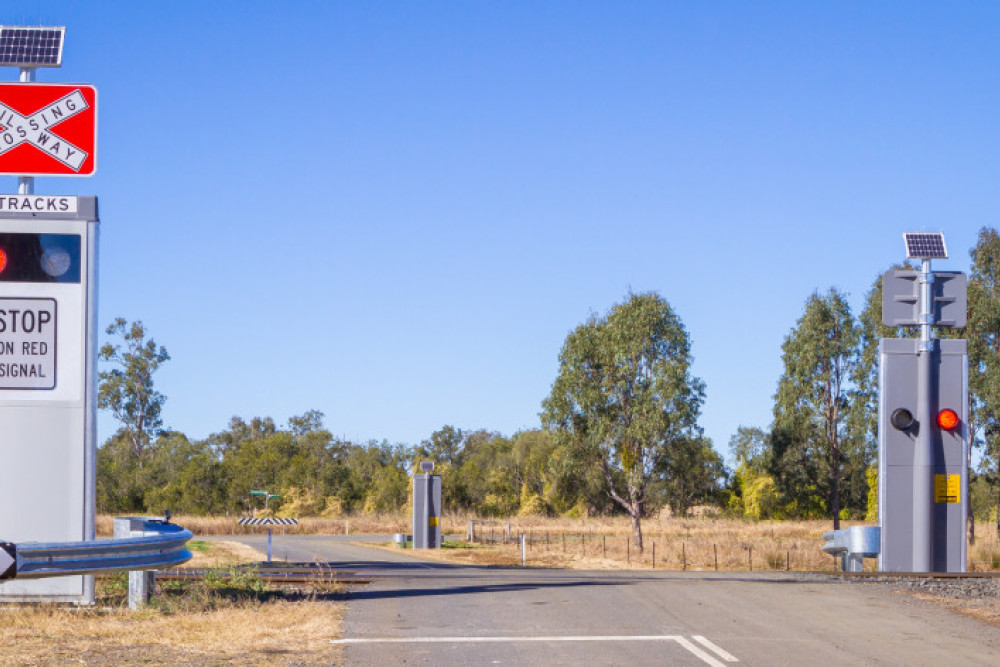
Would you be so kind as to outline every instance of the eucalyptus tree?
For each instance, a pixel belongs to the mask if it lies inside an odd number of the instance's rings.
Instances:
[[[631,295],[625,302],[615,305],[605,317],[592,316],[568,335],[559,356],[560,369],[549,396],[543,403],[543,421],[572,445],[572,451],[603,472],[607,494],[630,515],[636,548],[642,550],[641,518],[649,511],[649,486],[656,473],[666,468],[671,451],[701,434],[697,421],[705,394],[704,382],[690,374],[692,360],[689,337],[682,323],[665,299],[654,293]]]
[[[129,445],[131,453],[137,464],[141,467],[145,450],[162,425],[161,410],[166,397],[154,388],[153,375],[170,357],[165,347],[157,345],[152,338],[147,338],[148,333],[141,320],[128,324],[124,318],[117,318],[105,331],[117,341],[101,346],[98,359],[112,365],[111,369],[99,372],[98,406],[109,411],[122,425],[122,432]]]
[[[969,381],[972,397],[972,425],[970,437],[984,445],[984,466],[992,469],[988,480],[1000,490],[1000,404],[1000,236],[995,228],[982,228],[971,254],[972,262],[968,290],[968,324],[965,331],[969,346]],[[997,532],[1000,536],[1000,496],[997,496]]]
[[[709,438],[702,436],[695,436],[679,439],[668,451],[661,464],[656,485],[657,490],[676,516],[686,516],[691,508],[698,504],[718,501],[722,486],[728,475],[721,456],[715,451]]]
[[[836,289],[823,294],[815,293],[807,300],[804,313],[782,344],[784,371],[777,390],[772,441],[778,466],[793,466],[804,471],[805,476],[825,498],[833,518],[835,530],[839,528],[841,504],[841,480],[844,463],[853,444],[847,430],[847,419],[852,376],[858,365],[858,329],[846,300]]]

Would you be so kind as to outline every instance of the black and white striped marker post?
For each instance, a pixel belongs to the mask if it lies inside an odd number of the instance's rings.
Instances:
[[[271,526],[276,525],[298,525],[298,519],[294,518],[282,518],[266,517],[264,518],[241,518],[238,523],[245,526],[267,526],[267,533],[268,537],[267,546],[267,563],[272,562],[272,531]]]

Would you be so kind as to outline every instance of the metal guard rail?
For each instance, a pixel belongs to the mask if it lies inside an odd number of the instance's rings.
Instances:
[[[143,570],[180,565],[191,559],[193,554],[185,547],[194,534],[185,528],[159,520],[144,520],[143,527],[144,536],[103,540],[53,543],[29,542],[16,544],[16,578],[40,578],[66,575],[87,574],[119,570]]]

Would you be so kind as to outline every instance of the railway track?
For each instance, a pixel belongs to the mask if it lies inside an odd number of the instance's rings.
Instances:
[[[156,570],[156,578],[161,581],[184,580],[196,580],[204,578],[210,571],[214,577],[226,579],[239,574],[252,571],[266,583],[278,585],[285,584],[335,584],[362,585],[372,582],[372,577],[359,575],[355,572],[337,569],[322,563],[291,563],[286,565],[277,566],[271,565],[243,565],[230,568],[181,568],[161,570]]]

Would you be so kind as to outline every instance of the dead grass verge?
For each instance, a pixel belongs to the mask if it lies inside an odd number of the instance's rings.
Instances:
[[[77,664],[90,665],[134,665],[143,664],[200,665],[314,665],[338,663],[342,657],[329,640],[338,638],[344,606],[328,601],[272,601],[267,603],[234,606],[196,613],[164,614],[155,610],[130,612],[126,609],[80,610],[49,607],[0,610],[0,663],[26,665]]]
[[[156,596],[149,606],[133,613],[127,609],[127,575],[98,578],[98,604],[93,608],[76,608],[53,605],[27,605],[0,608],[0,664],[35,665],[140,665],[159,664],[182,665],[325,665],[342,663],[341,649],[329,641],[339,637],[344,610],[340,587],[326,583],[313,590],[285,590],[267,587],[253,571],[236,571],[233,566],[259,560],[259,553],[235,542],[194,542],[192,566],[227,569],[230,576],[210,575],[197,582],[158,582]]]

